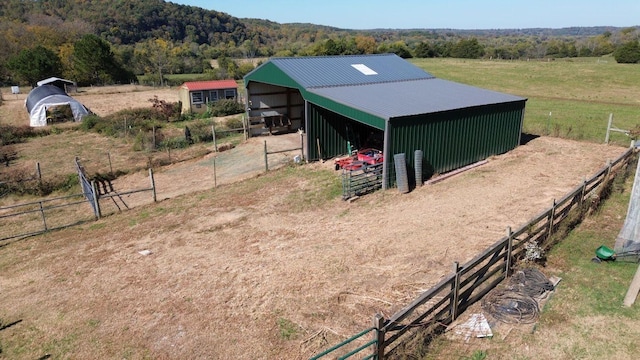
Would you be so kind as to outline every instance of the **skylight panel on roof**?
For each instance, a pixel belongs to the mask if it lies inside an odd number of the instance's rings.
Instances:
[[[366,64],[352,64],[351,66],[353,67],[365,75],[377,75],[378,73],[373,70],[365,65]]]

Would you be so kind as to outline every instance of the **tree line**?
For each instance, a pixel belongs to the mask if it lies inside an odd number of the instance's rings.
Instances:
[[[281,24],[266,20],[252,19],[239,19],[224,13],[157,0],[5,0],[0,3],[0,62],[0,84],[32,84],[51,75],[72,79],[81,85],[137,82],[141,75],[157,84],[164,84],[166,74],[205,74],[209,78],[241,78],[253,69],[254,63],[237,60],[283,56],[304,56],[394,53],[404,58],[419,57],[439,57],[509,59],[533,59],[613,55],[619,63],[637,63],[640,59],[640,27],[618,28],[606,27],[592,28],[493,30],[404,30],[384,29],[360,31],[308,24]],[[217,66],[212,66],[212,59],[216,59]]]

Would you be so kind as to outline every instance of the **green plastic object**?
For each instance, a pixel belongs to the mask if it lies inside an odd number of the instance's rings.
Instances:
[[[615,254],[614,250],[611,249],[606,246],[602,245],[596,250],[596,255],[599,259],[604,260],[615,260]]]

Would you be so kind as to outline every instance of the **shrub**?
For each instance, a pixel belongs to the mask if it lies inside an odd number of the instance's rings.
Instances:
[[[99,123],[100,119],[100,117],[94,114],[90,114],[92,115],[85,116],[82,121],[79,128],[85,131],[88,131],[92,129]]]
[[[210,106],[207,112],[209,116],[221,117],[231,115],[242,113],[244,109],[243,105],[235,100],[231,99],[223,99],[217,101]]]
[[[32,127],[26,125],[24,126],[20,126],[0,125],[0,145],[6,145],[19,143],[24,142],[28,138],[45,135],[51,130],[49,129],[36,130]]]
[[[625,43],[616,49],[614,53],[614,57],[618,63],[623,63],[632,64],[640,62],[640,43],[636,40]]]
[[[161,143],[160,147],[166,149],[183,149],[189,147],[189,142],[185,139],[187,138],[169,138],[165,140]]]
[[[243,128],[243,122],[242,117],[231,117],[233,118],[229,118],[224,121],[224,126],[228,128],[229,129],[239,129]]]
[[[166,121],[172,121],[180,119],[181,111],[181,102],[175,103],[168,102],[160,99],[155,95],[154,98],[148,100],[152,103],[152,107],[157,113],[160,118]]]

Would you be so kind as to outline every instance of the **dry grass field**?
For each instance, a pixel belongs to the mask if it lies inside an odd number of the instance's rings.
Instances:
[[[394,189],[376,192],[351,203],[323,196],[325,188],[339,182],[338,173],[332,171],[330,162],[288,167],[239,182],[213,188],[206,157],[158,169],[158,203],[139,202],[130,210],[84,225],[0,245],[0,326],[11,325],[0,330],[1,355],[17,359],[34,359],[49,355],[53,359],[304,359],[370,326],[375,312],[390,316],[450,272],[453,261],[465,262],[503,236],[507,226],[516,227],[543,210],[605,164],[624,152],[624,148],[540,136],[508,153],[490,158],[486,164],[436,184],[418,188],[406,195]],[[139,104],[156,95],[169,101],[173,90],[101,90],[76,97],[100,115]],[[63,138],[64,146],[47,144],[51,158],[71,156],[75,139]],[[0,122],[11,122],[24,115],[14,114],[7,96],[0,110]],[[140,174],[131,174],[117,181],[128,184],[145,181]],[[261,148],[262,141],[251,141],[241,146],[248,152]],[[41,146],[34,139],[20,151],[26,154],[30,146]]]

